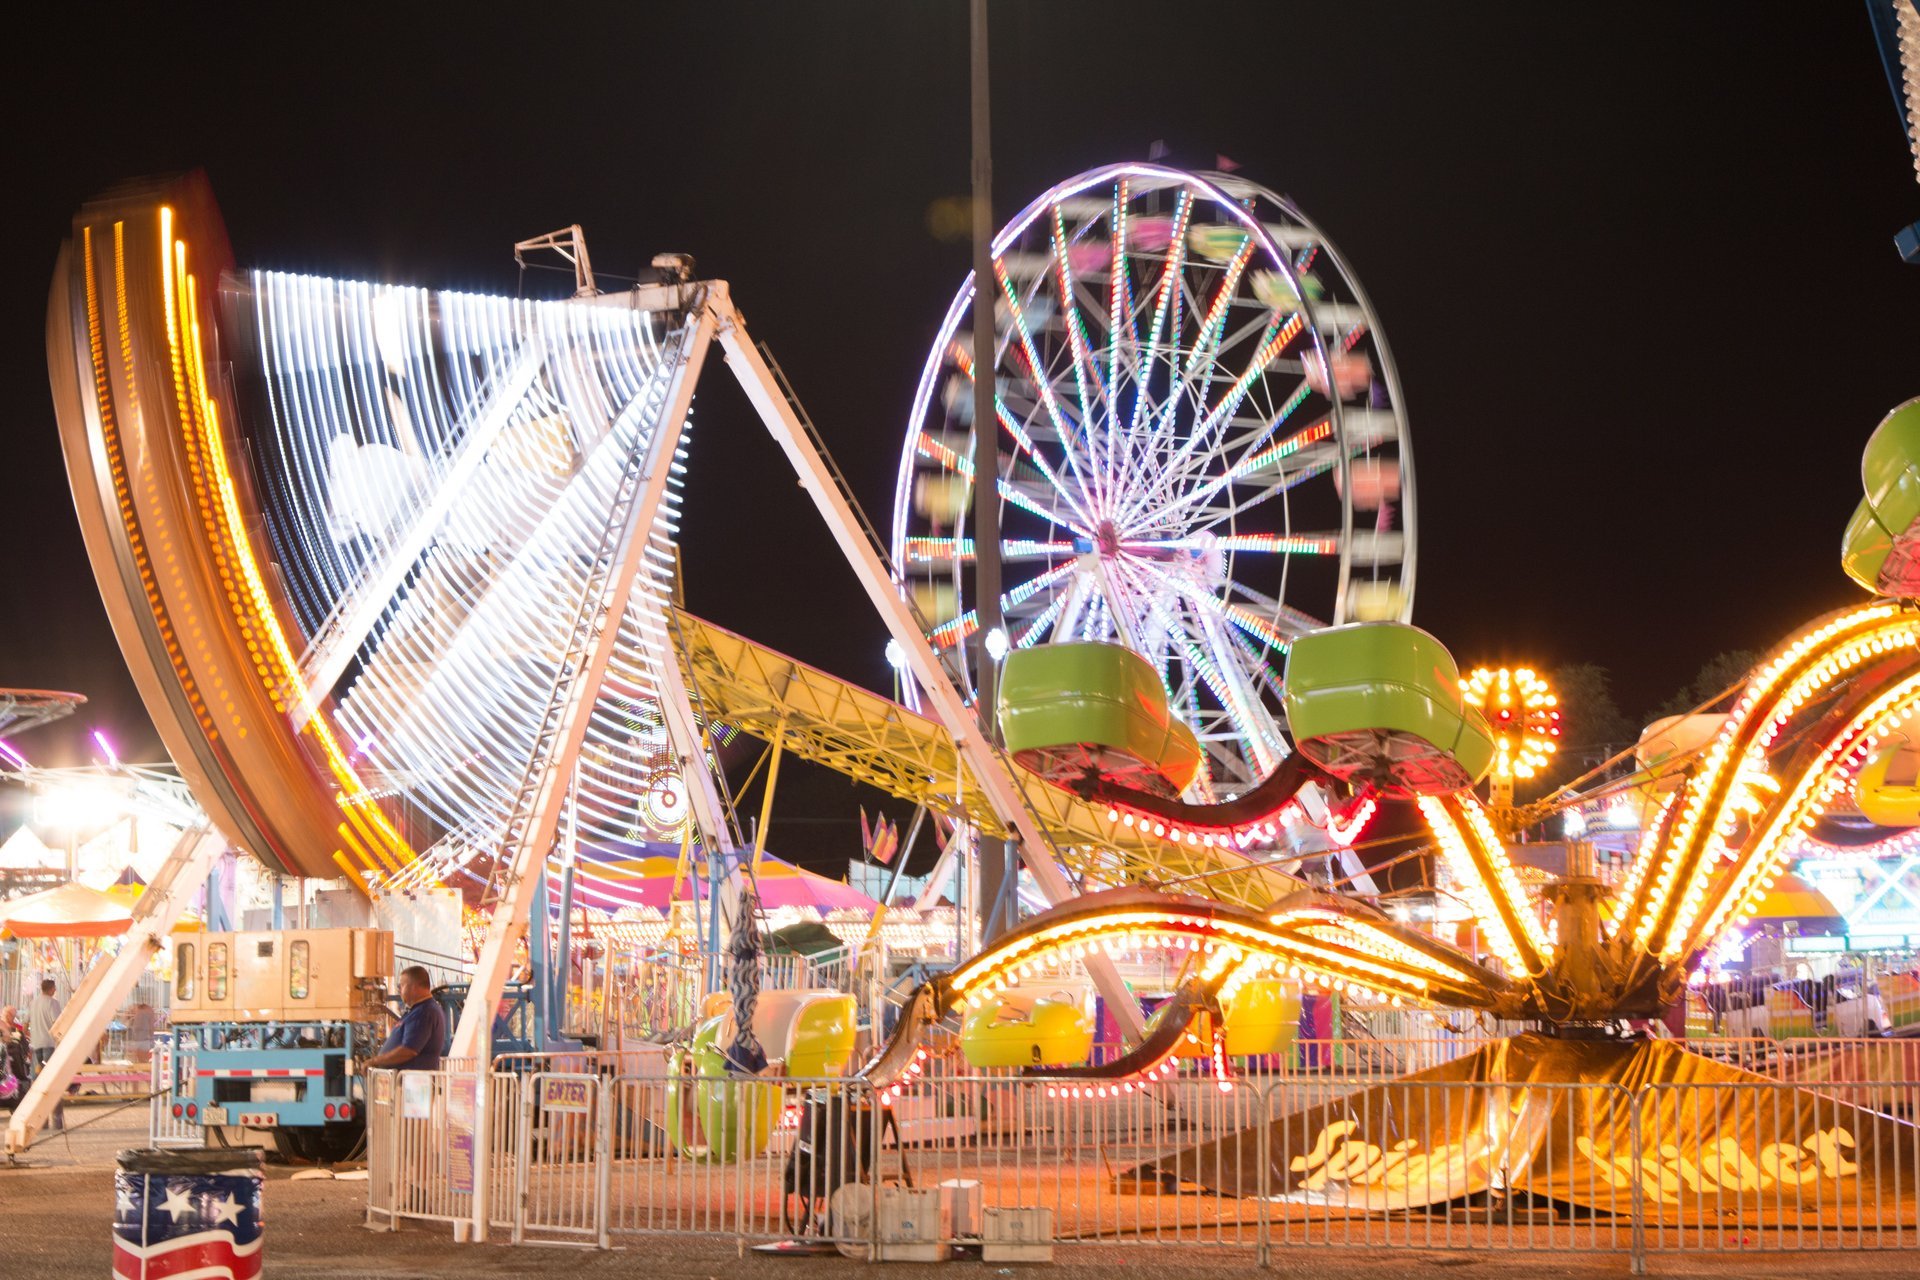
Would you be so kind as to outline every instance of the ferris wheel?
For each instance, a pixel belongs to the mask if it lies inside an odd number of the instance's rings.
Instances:
[[[1415,561],[1411,455],[1398,381],[1382,329],[1353,273],[1321,231],[1280,195],[1237,178],[1127,162],[1090,171],[1054,186],[1004,227],[993,241],[996,322],[993,346],[1005,639],[1010,648],[1083,639],[1125,643],[1159,669],[1173,708],[1204,748],[1196,798],[1224,797],[1267,775],[1287,753],[1280,697],[1285,654],[1294,635],[1337,622],[1405,619],[1411,608]],[[972,527],[974,343],[971,277],[950,305],[919,380],[897,478],[891,547],[896,572],[943,650],[961,646],[976,628]]]

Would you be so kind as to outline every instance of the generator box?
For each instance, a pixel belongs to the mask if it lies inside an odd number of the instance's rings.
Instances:
[[[1052,1207],[1006,1208],[989,1208],[982,1210],[981,1259],[984,1263],[1006,1262],[1051,1262],[1053,1257],[1054,1218]]]
[[[878,1191],[878,1218],[875,1234],[874,1257],[879,1261],[939,1262],[950,1258],[951,1228],[945,1212],[948,1197],[938,1188],[914,1189],[887,1185]]]
[[[173,1022],[364,1021],[379,1016],[382,990],[393,969],[393,934],[383,930],[346,928],[212,933],[180,938],[175,944],[175,981],[170,1015]]]

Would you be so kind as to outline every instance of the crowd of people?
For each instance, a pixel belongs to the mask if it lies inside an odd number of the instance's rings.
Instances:
[[[34,1075],[43,1069],[57,1045],[54,1029],[63,1007],[57,995],[57,984],[51,979],[44,979],[24,1010],[13,1005],[0,1008],[0,1074],[0,1105],[13,1106],[26,1091]]]

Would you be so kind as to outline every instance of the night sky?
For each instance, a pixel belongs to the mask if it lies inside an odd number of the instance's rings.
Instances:
[[[1415,616],[1463,661],[1601,662],[1631,716],[1662,700],[1720,650],[1767,647],[1804,619],[1857,597],[1837,567],[1839,532],[1859,495],[1859,449],[1883,412],[1920,391],[1920,270],[1900,264],[1890,237],[1920,214],[1920,195],[1862,5],[1310,6],[1003,3],[994,8],[995,205],[1002,219],[1061,177],[1165,143],[1172,163],[1211,168],[1218,154],[1299,203],[1342,246],[1381,315],[1407,397],[1418,480],[1420,569]],[[965,3],[767,4],[633,5],[619,22],[477,6],[311,7],[290,27],[278,5],[189,20],[169,6],[61,10],[67,37],[42,44],[8,79],[11,166],[0,309],[9,484],[0,512],[0,683],[85,692],[83,717],[21,740],[43,762],[85,759],[84,730],[104,727],[131,757],[159,752],[101,611],[66,489],[45,375],[44,302],[56,250],[80,201],[117,179],[198,166],[210,171],[241,264],[509,293],[521,286],[511,243],[577,221],[603,274],[631,275],[662,249],[695,253],[702,274],[729,280],[757,338],[771,345],[868,510],[886,513],[911,394],[936,323],[968,267],[968,247],[930,234],[929,204],[968,191]],[[715,364],[699,399],[683,542],[694,611],[868,686],[885,689],[884,632],[744,398]],[[790,769],[772,847],[822,863],[855,851],[854,788],[836,778]],[[526,291],[565,294],[561,277],[528,273]]]

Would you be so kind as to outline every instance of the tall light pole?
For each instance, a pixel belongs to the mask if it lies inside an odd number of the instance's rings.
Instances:
[[[997,285],[992,256],[993,218],[987,0],[970,0],[974,383],[973,388],[973,522],[977,627],[972,643],[978,716],[985,736],[998,743],[997,712],[998,678],[997,661],[989,646],[989,638],[1002,631],[1000,539],[997,479],[1000,470],[995,403],[995,300]],[[988,941],[1014,924],[1016,896],[1010,883],[1018,875],[1014,843],[982,839],[976,843],[982,942]]]

